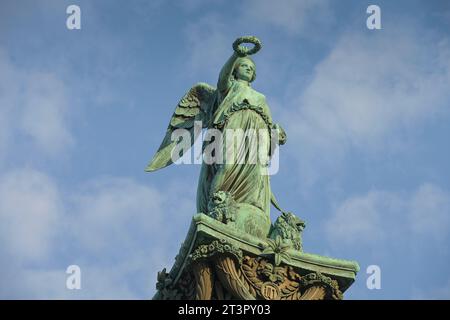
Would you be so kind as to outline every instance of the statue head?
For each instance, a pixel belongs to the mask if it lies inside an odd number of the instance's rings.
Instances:
[[[237,79],[243,80],[248,82],[252,82],[255,80],[256,76],[256,67],[254,62],[250,57],[246,56],[247,57],[241,57],[237,59],[234,65],[233,74],[234,78]]]

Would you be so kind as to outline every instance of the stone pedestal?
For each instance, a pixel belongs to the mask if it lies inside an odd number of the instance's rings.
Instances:
[[[354,281],[359,268],[356,262],[330,258],[302,252],[285,242],[279,236],[274,239],[263,239],[244,233],[233,227],[216,220],[204,214],[197,214],[193,218],[189,231],[171,270],[167,274],[166,269],[158,273],[157,292],[153,299],[223,300],[228,299],[259,300],[296,300],[343,299],[343,294]]]

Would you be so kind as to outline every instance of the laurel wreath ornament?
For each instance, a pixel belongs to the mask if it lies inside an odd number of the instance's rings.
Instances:
[[[262,48],[262,44],[260,40],[257,37],[253,36],[244,36],[236,39],[233,44],[233,50],[240,56],[252,55],[256,53]],[[244,43],[250,43],[254,45],[252,48],[248,48],[240,45]]]

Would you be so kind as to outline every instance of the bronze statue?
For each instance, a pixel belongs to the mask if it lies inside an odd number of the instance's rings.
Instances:
[[[233,155],[234,159],[247,161],[230,161],[229,156],[221,163],[203,161],[197,189],[197,211],[207,213],[214,212],[218,199],[222,199],[221,203],[226,202],[233,203],[233,207],[228,206],[228,211],[232,211],[229,221],[234,222],[237,228],[260,237],[268,237],[271,225],[270,216],[270,201],[279,209],[270,187],[270,176],[268,172],[268,162],[276,144],[284,144],[287,136],[281,126],[273,124],[270,109],[263,94],[252,88],[251,84],[256,78],[256,65],[250,57],[261,49],[261,42],[255,37],[240,37],[233,44],[234,52],[222,68],[216,88],[204,83],[200,83],[191,88],[179,102],[170,122],[166,135],[158,151],[146,170],[153,171],[171,165],[174,155],[173,151],[178,141],[171,141],[174,130],[183,128],[191,131],[191,146],[196,138],[194,125],[196,121],[201,121],[203,128],[218,130],[223,133],[243,131],[246,135],[239,140],[233,139],[222,139],[220,145],[224,155]],[[256,155],[262,153],[267,155],[266,161],[257,161]],[[244,42],[254,44],[252,49],[240,45]],[[208,141],[204,142],[203,150],[208,149]],[[274,142],[274,136],[279,138]]]
[[[251,83],[256,79],[256,66],[250,56],[260,50],[262,44],[256,37],[241,37],[233,43],[234,52],[222,68],[216,88],[204,83],[200,83],[191,88],[179,102],[172,117],[163,142],[146,170],[154,171],[178,161],[194,143],[203,129],[207,129],[203,142],[202,154],[203,158],[197,193],[197,213],[193,218],[188,233],[169,273],[165,269],[158,274],[157,292],[154,299],[240,299],[251,300],[258,299],[273,300],[342,299],[342,294],[353,282],[359,267],[355,262],[335,259],[304,253],[301,235],[306,223],[293,214],[280,209],[271,191],[269,169],[274,153],[274,147],[286,143],[286,135],[279,125],[274,124],[265,96],[252,88]],[[270,219],[270,202],[282,213],[272,226]],[[241,46],[243,42],[254,44],[252,48]]]

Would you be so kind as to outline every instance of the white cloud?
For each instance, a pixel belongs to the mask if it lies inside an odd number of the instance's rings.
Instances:
[[[196,0],[186,2],[181,5],[185,10],[191,13],[196,13],[186,26],[185,31],[187,60],[190,71],[200,72],[200,76],[214,79],[216,81],[221,68],[233,51],[231,45],[236,38],[244,35],[264,32],[268,30],[273,30],[273,27],[278,28],[284,33],[292,35],[300,35],[313,38],[311,30],[328,27],[333,18],[329,6],[330,0],[283,0],[279,1],[263,0],[253,0],[244,2],[234,7],[232,16],[225,16],[222,11],[221,3],[216,3],[216,8],[212,9],[209,1]],[[265,57],[273,61],[276,67],[280,69],[280,56],[278,52],[275,57]],[[291,68],[291,63],[283,61],[283,68]],[[297,57],[292,54],[289,61],[295,60]],[[288,51],[287,55],[291,55]]]
[[[64,270],[38,269],[28,269],[10,260],[2,266],[2,274],[0,275],[0,279],[3,284],[0,289],[0,297],[3,299],[45,299],[49,297],[56,299],[62,299],[66,298],[65,294],[70,293],[65,287],[66,275]]]
[[[74,140],[68,127],[67,115],[68,111],[68,99],[65,85],[56,74],[36,71],[26,72],[12,62],[6,51],[0,48],[0,154],[4,158],[9,151],[8,147],[13,143],[17,144],[20,136],[27,136],[41,153],[53,155],[72,145]],[[10,141],[13,136],[15,141]]]
[[[233,52],[231,45],[234,40],[230,35],[226,25],[218,15],[212,14],[208,14],[187,25],[185,31],[188,51],[187,53],[189,58],[188,63],[189,68],[197,72],[201,72],[201,76],[206,76],[217,81],[220,70],[222,66]],[[215,82],[210,85],[216,85]]]
[[[54,181],[44,173],[31,169],[17,169],[0,177],[0,239],[3,245],[0,252],[2,274],[0,280],[5,290],[0,290],[1,298],[150,298],[154,292],[157,271],[170,266],[186,233],[190,217],[194,213],[186,207],[187,199],[192,199],[191,191],[186,191],[186,186],[179,186],[171,190],[177,201],[151,186],[141,184],[129,178],[106,177],[94,179],[67,193],[60,191]],[[68,291],[65,287],[66,269],[69,264],[78,264],[82,270],[82,291]]]
[[[301,147],[289,149],[299,161],[301,179],[307,188],[319,179],[330,175],[334,176],[350,148],[370,153],[374,151],[386,150],[390,143],[395,144],[405,135],[430,120],[449,112],[448,103],[450,96],[450,44],[446,39],[436,43],[435,39],[430,39],[424,31],[416,33],[402,30],[389,30],[389,32],[380,31],[376,34],[359,34],[348,32],[342,36],[328,56],[316,66],[311,82],[299,95],[286,98],[291,106],[284,116],[291,142],[295,141]]]
[[[0,177],[0,234],[1,242],[8,252],[21,261],[31,261],[41,259],[45,259],[51,249],[51,245],[57,232],[60,221],[63,215],[63,210],[60,200],[60,196],[54,182],[47,175],[31,169],[25,169],[10,172]]]
[[[404,200],[397,195],[384,191],[379,191],[373,190],[362,196],[357,196],[346,199],[336,207],[336,209],[326,224],[326,232],[331,243],[344,244],[352,244],[357,243],[362,245],[367,244],[375,245],[375,244],[389,236],[390,229],[385,226],[393,223],[391,222],[404,211],[406,207]]]
[[[420,241],[419,236],[428,240],[429,244],[438,243],[450,236],[450,193],[430,183],[425,183],[412,193],[406,194],[384,191],[371,191],[364,195],[351,197],[339,203],[324,227],[330,243],[342,246],[362,246],[366,245],[379,246],[387,245],[388,241],[392,243],[397,243],[402,240],[409,240]]]
[[[192,216],[193,212],[184,208],[187,197],[193,199],[188,195],[179,193],[175,190],[171,190],[178,200],[174,203],[171,197],[152,186],[140,184],[131,179],[125,178],[104,177],[93,180],[81,186],[79,192],[69,200],[71,213],[65,228],[70,230],[71,236],[77,247],[72,256],[73,261],[79,261],[86,276],[86,284],[80,297],[99,298],[150,298],[155,289],[156,273],[165,267],[170,267],[187,230],[186,222],[181,217]]]
[[[0,160],[5,157],[6,149],[9,143],[11,132],[12,113],[14,108],[16,98],[19,93],[19,89],[16,84],[18,81],[18,75],[15,69],[11,64],[6,54],[6,52],[0,49]]]
[[[119,244],[121,248],[130,249],[137,246],[140,240],[135,237],[147,237],[153,234],[160,234],[160,227],[163,222],[163,215],[164,210],[163,203],[164,195],[152,187],[141,185],[130,179],[120,178],[101,178],[84,185],[81,194],[76,196],[71,200],[75,202],[73,216],[77,218],[70,223],[77,229],[73,231],[82,243],[86,244],[86,249],[96,252],[107,250],[113,252],[119,248],[111,248],[111,243]],[[120,242],[116,243],[119,236]]]
[[[0,268],[1,298],[150,298],[155,289],[156,273],[164,267],[170,267],[186,233],[190,218],[195,213],[186,203],[193,204],[191,187],[178,182],[169,195],[159,191],[156,186],[145,185],[128,178],[112,177],[95,178],[78,186],[70,186],[65,190],[46,173],[30,168],[14,168],[6,172],[0,171]],[[67,118],[69,111],[68,88],[55,72],[43,72],[23,68],[11,58],[6,51],[0,49],[0,160],[5,159],[25,146],[31,146],[30,160],[39,155],[61,156],[74,141]],[[66,267],[70,264],[79,264],[83,273],[83,289],[79,292],[65,289]]]
[[[20,128],[33,139],[39,149],[50,154],[54,154],[73,144],[73,138],[69,130],[66,118],[68,107],[68,103],[64,83],[53,74],[45,73],[34,73],[27,76],[24,89],[21,103],[23,103],[20,118]]]
[[[450,194],[447,192],[431,184],[423,184],[414,195],[411,201],[411,228],[414,233],[421,235],[430,235],[438,239],[441,239],[450,233]]]

